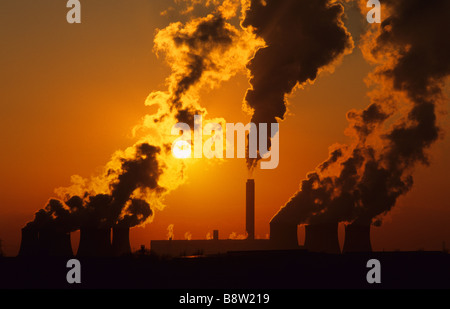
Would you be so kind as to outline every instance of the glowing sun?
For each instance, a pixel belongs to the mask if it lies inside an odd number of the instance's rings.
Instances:
[[[172,150],[173,156],[176,158],[183,159],[192,157],[191,156],[191,145],[187,141],[181,140],[179,141],[178,141],[173,145]]]

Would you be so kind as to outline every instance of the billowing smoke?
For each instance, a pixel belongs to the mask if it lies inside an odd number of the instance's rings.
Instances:
[[[153,192],[158,196],[166,190],[158,184],[159,178],[163,171],[161,164],[157,159],[160,148],[143,143],[137,146],[137,150],[133,159],[122,159],[121,173],[117,177],[117,182],[111,184],[111,195],[112,199],[110,208],[111,214],[111,221],[116,222],[121,214],[125,215],[125,218],[134,218],[134,220],[127,220],[125,221],[136,222],[135,226],[141,222],[135,220],[139,217],[147,219],[152,211],[144,209],[149,207],[145,200],[137,199],[131,195],[137,190]],[[125,213],[126,214],[122,214],[126,205]],[[129,206],[126,202],[130,202]]]
[[[125,212],[122,218],[119,218],[117,225],[119,226],[132,227],[137,226],[141,224],[147,220],[153,213],[153,212],[150,206],[146,201],[138,199],[131,199],[126,207]]]
[[[193,33],[178,32],[172,37],[173,41],[177,47],[187,46],[190,51],[187,55],[188,67],[188,71],[181,75],[178,82],[173,90],[172,107],[178,109],[177,118],[180,122],[184,122],[193,125],[193,118],[195,114],[199,114],[199,110],[190,110],[189,107],[184,108],[180,98],[189,90],[191,86],[199,82],[205,70],[209,70],[214,63],[208,56],[212,54],[212,49],[227,49],[236,39],[238,34],[236,30],[231,28],[226,27],[225,19],[220,15],[213,16],[200,21]]]
[[[133,131],[138,140],[134,145],[122,151],[117,151],[99,174],[88,179],[76,175],[72,177],[72,186],[64,188],[59,188],[55,191],[61,199],[53,199],[42,209],[37,212],[34,220],[26,226],[39,229],[43,226],[62,227],[66,233],[85,227],[90,228],[109,228],[117,225],[131,227],[144,224],[152,219],[155,209],[163,209],[165,196],[183,182],[186,164],[172,156],[171,145],[176,136],[171,136],[171,128],[178,122],[185,122],[192,125],[194,114],[201,114],[205,117],[208,113],[199,103],[199,90],[203,87],[213,88],[230,78],[240,70],[245,71],[245,65],[262,43],[255,35],[244,29],[238,29],[226,21],[238,8],[236,1],[225,1],[223,5],[216,6],[211,14],[204,17],[194,18],[185,23],[176,22],[157,32],[154,42],[154,51],[159,55],[163,54],[172,71],[171,75],[166,79],[168,90],[152,92],[146,100],[146,105],[158,107],[154,114],[145,115],[142,121]]]
[[[170,240],[174,239],[174,224],[169,224],[169,226],[167,228],[167,234],[168,240]]]
[[[251,87],[247,92],[245,99],[247,106],[253,110],[252,123],[275,123],[279,119],[284,119],[286,112],[286,96],[290,94],[296,86],[301,86],[315,81],[320,71],[329,68],[344,54],[350,51],[353,47],[353,40],[342,23],[343,5],[327,0],[251,0],[245,14],[242,26],[251,27],[258,36],[264,39],[266,46],[258,50],[254,58],[249,62],[248,67],[251,74]],[[253,169],[258,161],[249,158],[248,163],[249,169]]]
[[[398,197],[408,192],[413,184],[413,169],[418,164],[429,164],[427,152],[431,145],[439,138],[441,130],[438,125],[437,110],[444,100],[442,89],[446,78],[450,73],[450,44],[448,40],[450,33],[450,4],[447,0],[432,1],[410,0],[384,0],[383,13],[387,15],[381,25],[376,25],[364,36],[362,49],[366,58],[377,66],[370,78],[375,88],[370,94],[371,104],[365,109],[360,111],[352,110],[347,115],[350,125],[347,131],[353,138],[353,142],[350,146],[336,145],[331,148],[330,157],[302,181],[300,189],[274,217],[273,222],[297,224],[337,221],[354,222],[360,224],[381,224],[381,219],[396,203]]]
[[[62,232],[69,232],[77,230],[79,227],[79,215],[82,208],[78,208],[78,205],[73,204],[67,205],[61,201],[57,199],[50,199],[46,204],[44,208],[35,213],[35,219],[27,224],[25,228],[35,229],[38,230],[49,229]]]
[[[110,194],[99,194],[91,195],[86,191],[82,197],[66,195],[65,202],[57,199],[50,199],[46,206],[36,213],[34,221],[28,223],[27,227],[33,227],[39,230],[46,228],[66,232],[72,232],[83,227],[98,228],[109,228],[117,224],[123,226],[132,227],[143,223],[153,214],[150,205],[145,200],[134,197],[133,194],[136,190],[141,191],[150,191],[158,195],[163,193],[165,189],[158,185],[158,180],[162,170],[156,156],[160,152],[159,148],[146,144],[136,145],[136,152],[131,159],[122,158],[120,172],[113,170],[108,171],[110,177],[115,173],[115,181],[110,183]]]
[[[237,28],[226,21],[226,17],[234,17],[229,12],[238,9],[227,1],[224,5],[218,7],[215,12],[205,17],[197,18],[184,25],[180,22],[174,23],[159,32],[155,39],[155,48],[157,52],[162,51],[166,54],[167,59],[171,66],[173,73],[168,79],[169,85],[169,90],[162,99],[170,102],[169,106],[170,110],[163,110],[160,118],[155,118],[156,122],[167,117],[167,113],[176,110],[175,116],[177,121],[193,125],[193,117],[196,113],[205,115],[206,111],[197,104],[197,91],[202,86],[215,87],[222,81],[227,80],[237,72],[242,69],[254,53],[255,49],[263,44],[260,40],[256,39],[252,33]],[[161,93],[154,93],[147,104],[157,104]]]

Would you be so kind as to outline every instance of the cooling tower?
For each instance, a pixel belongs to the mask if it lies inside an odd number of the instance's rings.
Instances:
[[[333,253],[340,253],[340,249],[338,237],[338,224],[336,221],[335,223],[317,224],[310,224],[305,227],[305,241],[304,245],[307,250],[312,252]]]
[[[47,257],[47,256],[60,257],[72,257],[73,253],[71,245],[70,233],[61,231],[54,229],[43,229],[39,231],[39,255]]]
[[[255,237],[255,184],[254,179],[248,179],[246,183],[246,225],[247,239],[253,240]]]
[[[80,242],[77,254],[78,257],[104,257],[112,255],[111,234],[111,228],[89,228],[83,227],[80,231]]]
[[[34,256],[38,255],[39,240],[38,235],[38,230],[33,228],[29,228],[25,227],[26,228],[22,228],[22,235],[20,248],[18,256]]]
[[[284,222],[275,216],[270,223],[270,236],[271,246],[275,249],[294,249],[298,248],[297,228],[297,224],[290,222]]]
[[[122,256],[129,255],[131,254],[131,250],[129,238],[129,227],[114,227],[113,230],[113,238],[112,245],[113,255],[116,256]]]
[[[370,224],[366,225],[358,224],[353,223],[345,226],[345,237],[343,249],[343,253],[350,252],[371,252],[372,250],[370,238]]]

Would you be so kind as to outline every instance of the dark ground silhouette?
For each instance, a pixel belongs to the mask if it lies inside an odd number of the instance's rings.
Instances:
[[[166,259],[150,255],[137,255],[121,258],[80,258],[81,266],[81,284],[68,284],[66,280],[67,269],[66,265],[68,258],[0,258],[0,288],[99,288],[208,289],[214,288],[237,289],[293,289],[304,288],[308,289],[325,288],[341,289],[416,288],[450,288],[450,255],[446,253],[421,251],[409,252],[387,252],[332,254],[312,253],[301,250],[281,251],[234,252],[221,255],[205,257],[190,257]],[[368,259],[378,259],[381,264],[381,284],[368,284],[365,276],[369,270],[366,266]]]

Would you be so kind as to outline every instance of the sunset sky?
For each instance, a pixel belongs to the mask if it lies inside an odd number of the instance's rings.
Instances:
[[[181,14],[186,8],[184,1],[151,0],[82,1],[82,24],[67,24],[65,0],[15,0],[0,2],[0,63],[1,141],[0,164],[0,236],[4,253],[12,256],[18,254],[21,229],[51,197],[56,197],[55,188],[69,186],[72,174],[87,178],[98,173],[116,151],[125,149],[137,142],[132,132],[146,114],[154,112],[153,108],[143,105],[151,91],[164,91],[171,71],[163,56],[157,57],[153,49],[156,32],[177,21],[185,22],[209,11],[198,7],[191,13]],[[256,185],[256,238],[268,238],[269,221],[299,188],[300,181],[326,159],[331,145],[350,141],[344,132],[348,125],[346,114],[351,109],[364,109],[369,103],[365,79],[373,68],[364,59],[357,44],[368,24],[355,8],[347,5],[347,27],[355,42],[354,52],[345,56],[332,72],[322,72],[315,83],[295,90],[288,100],[288,113],[280,125],[280,162],[275,170],[255,169],[253,175]],[[185,172],[186,181],[165,197],[163,210],[156,210],[151,223],[131,229],[130,238],[132,249],[138,249],[142,243],[149,247],[150,240],[167,238],[167,227],[173,223],[175,239],[184,239],[187,232],[194,239],[202,239],[217,228],[221,239],[245,233],[245,183],[249,174],[244,159],[209,160],[205,159],[190,159]],[[384,217],[381,227],[372,227],[372,245],[374,250],[441,250],[444,242],[450,247],[450,207],[447,178],[450,173],[450,123],[446,112],[450,106],[448,99],[438,112],[440,124],[443,130],[442,137],[430,148],[430,167],[418,166],[415,171],[413,189],[405,196],[400,197],[392,211]],[[250,80],[244,67],[236,75],[215,89],[202,89],[199,103],[206,108],[210,118],[221,117],[231,123],[248,123],[252,117],[241,108]],[[343,245],[344,231],[341,223],[338,234]],[[299,227],[299,243],[303,242],[304,229]],[[77,231],[71,238],[76,248],[78,240]],[[450,97],[450,87],[447,79],[445,94]],[[239,28],[238,17],[229,21]]]

